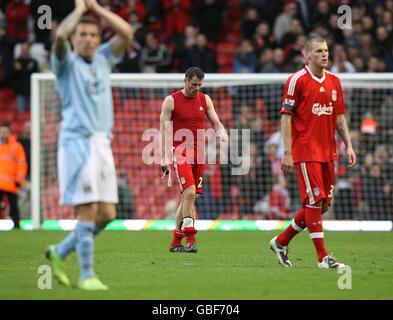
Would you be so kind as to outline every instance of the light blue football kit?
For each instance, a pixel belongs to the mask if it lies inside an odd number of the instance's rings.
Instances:
[[[60,200],[61,205],[75,205],[95,202],[118,203],[116,172],[110,142],[112,137],[113,117],[113,105],[110,81],[111,66],[119,60],[112,55],[111,42],[106,42],[98,47],[90,64],[81,57],[71,50],[67,44],[67,52],[64,58],[60,61],[53,52],[51,58],[53,70],[56,76],[56,83],[62,102],[62,120],[60,130],[58,156],[58,164]]]

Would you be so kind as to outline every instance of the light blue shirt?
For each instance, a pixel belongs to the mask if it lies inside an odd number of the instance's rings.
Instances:
[[[91,63],[87,63],[82,57],[71,51],[70,47],[67,43],[67,52],[65,57],[60,61],[53,52],[51,58],[53,71],[56,76],[56,83],[62,102],[62,117],[60,139],[62,140],[75,137],[86,137],[97,131],[105,132],[110,139],[112,137],[113,117],[113,105],[111,88],[110,83],[110,75],[112,65],[118,62],[120,57],[114,57],[112,52],[110,41],[99,46],[94,55]]]

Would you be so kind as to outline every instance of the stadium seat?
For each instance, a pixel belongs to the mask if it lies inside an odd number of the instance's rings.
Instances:
[[[217,49],[217,54],[234,55],[238,47],[239,46],[235,43],[231,42],[220,42],[217,44],[216,51]]]
[[[1,120],[9,123],[13,122],[13,121],[16,117],[17,116],[17,112],[16,111],[0,110],[0,118]]]
[[[0,110],[7,110],[11,111],[16,110],[16,98],[15,94],[13,90],[8,88],[2,88],[4,89],[0,89]]]

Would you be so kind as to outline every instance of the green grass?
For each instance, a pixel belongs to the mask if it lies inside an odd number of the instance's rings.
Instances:
[[[393,260],[392,255],[393,233],[389,232],[378,233],[346,232],[325,232],[326,244],[329,252],[333,251],[338,260],[348,264],[352,270],[352,290],[340,290],[337,284],[340,274],[333,270],[322,270],[317,268],[315,252],[307,233],[303,233],[291,242],[290,255],[294,267],[290,269],[283,268],[278,265],[275,257],[268,247],[268,241],[277,233],[248,231],[230,232],[208,231],[198,233],[198,242],[199,252],[195,254],[169,253],[168,249],[171,233],[162,231],[141,231],[137,232],[117,231],[106,231],[98,237],[96,243],[95,270],[105,284],[111,288],[106,292],[85,292],[72,288],[63,288],[54,279],[51,290],[40,290],[37,286],[39,266],[48,263],[43,257],[43,251],[47,244],[54,243],[65,237],[66,232],[37,231],[27,232],[0,232],[0,299],[183,299],[363,299],[393,299]],[[67,260],[67,271],[74,284],[78,277],[77,256],[73,253]]]

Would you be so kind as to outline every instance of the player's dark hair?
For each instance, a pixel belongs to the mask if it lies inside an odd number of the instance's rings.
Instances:
[[[102,29],[100,24],[99,21],[94,18],[90,16],[84,16],[79,20],[78,25],[81,24],[91,24],[97,26],[99,35],[101,35],[101,33]]]
[[[200,80],[203,80],[205,75],[203,71],[199,68],[197,67],[191,67],[187,69],[185,73],[185,77],[190,80],[195,76]]]

